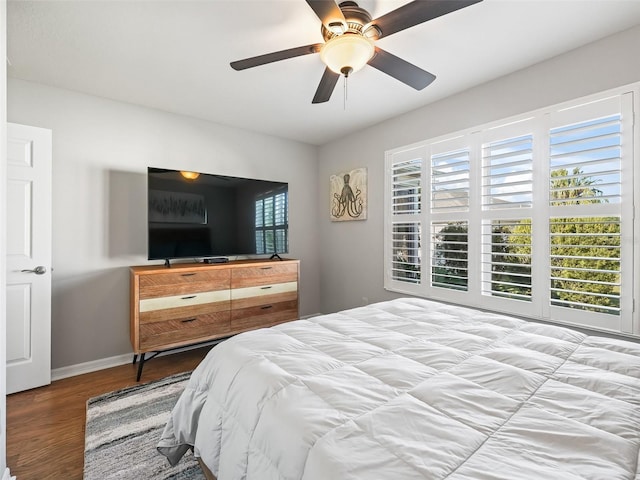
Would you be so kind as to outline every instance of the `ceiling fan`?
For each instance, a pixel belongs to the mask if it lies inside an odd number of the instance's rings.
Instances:
[[[325,42],[298,47],[231,62],[231,67],[236,70],[240,70],[313,53],[318,53],[326,67],[313,99],[311,103],[323,103],[329,100],[340,75],[347,77],[367,64],[420,91],[437,78],[432,74],[376,46],[375,41],[411,27],[482,1],[483,0],[418,0],[410,2],[384,15],[372,20],[371,15],[354,1],[344,1],[337,5],[334,0],[305,0],[322,22],[321,31]]]

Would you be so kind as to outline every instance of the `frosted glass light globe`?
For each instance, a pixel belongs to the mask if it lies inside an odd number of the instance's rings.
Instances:
[[[375,48],[372,41],[362,35],[350,33],[346,33],[332,38],[323,45],[320,52],[320,58],[333,72],[347,76],[352,73],[362,69],[373,56],[375,52]]]

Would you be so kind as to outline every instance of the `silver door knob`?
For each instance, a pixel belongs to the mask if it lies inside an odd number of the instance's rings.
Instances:
[[[47,272],[46,267],[42,266],[38,266],[34,268],[36,269],[31,270],[27,269],[23,270],[21,270],[21,272],[26,273],[34,273],[38,275],[42,275]]]

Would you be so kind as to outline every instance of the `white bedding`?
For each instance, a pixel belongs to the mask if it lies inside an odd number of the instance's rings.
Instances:
[[[175,407],[157,448],[175,463],[190,445],[220,480],[242,479],[253,480],[288,479],[320,480],[381,479],[563,479],[639,479],[640,421],[640,344],[586,335],[568,329],[518,320],[510,317],[418,299],[400,299],[241,334],[217,345],[193,373],[189,385]]]

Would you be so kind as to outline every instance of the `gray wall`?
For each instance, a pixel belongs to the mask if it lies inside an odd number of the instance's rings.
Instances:
[[[8,86],[8,121],[47,128],[53,130],[53,241],[52,368],[58,368],[129,353],[129,286],[128,265],[147,264],[146,227],[146,166],[181,169],[289,182],[290,204],[290,257],[301,259],[301,315],[319,312],[319,250],[315,199],[317,195],[317,147],[227,127],[190,118],[10,78]]]
[[[361,305],[364,296],[371,302],[394,298],[399,296],[383,289],[383,224],[384,154],[387,150],[533,110],[640,80],[640,62],[637,57],[640,44],[640,27],[636,27],[560,56],[445,99],[321,147],[319,166],[319,204],[321,259],[321,310],[326,313]],[[329,175],[359,167],[366,167],[368,171],[368,217],[367,221],[331,223],[329,215]]]

